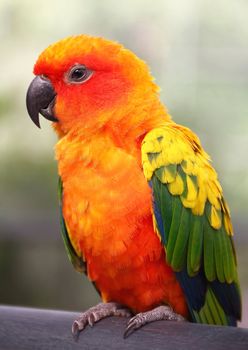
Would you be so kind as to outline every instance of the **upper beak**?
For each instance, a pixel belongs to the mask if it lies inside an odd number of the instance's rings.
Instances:
[[[29,115],[32,120],[36,125],[36,126],[40,127],[39,117],[39,113],[43,115],[47,119],[56,123],[58,120],[54,115],[53,106],[54,108],[56,93],[52,85],[51,81],[47,78],[43,76],[36,76],[31,83],[28,89],[26,97],[26,104]]]

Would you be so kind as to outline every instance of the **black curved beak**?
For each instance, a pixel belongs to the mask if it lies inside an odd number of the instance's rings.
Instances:
[[[49,79],[43,76],[36,76],[31,83],[28,89],[26,97],[26,104],[29,116],[36,125],[38,127],[40,127],[39,117],[39,113],[43,115],[47,119],[54,122],[58,121],[54,114],[54,108],[56,96],[56,92],[55,92],[51,82]]]

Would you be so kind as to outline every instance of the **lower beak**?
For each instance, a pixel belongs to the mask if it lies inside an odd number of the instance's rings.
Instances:
[[[26,97],[26,104],[29,116],[36,125],[38,127],[40,127],[39,117],[39,113],[43,115],[47,119],[54,122],[58,121],[54,114],[54,108],[56,97],[56,92],[55,92],[51,82],[49,79],[43,76],[36,76],[31,83],[28,89]]]

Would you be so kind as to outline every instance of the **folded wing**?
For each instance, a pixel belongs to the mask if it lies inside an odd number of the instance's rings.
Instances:
[[[153,191],[153,205],[154,227],[165,249],[167,263],[172,267],[185,294],[193,322],[228,325],[236,325],[236,321],[241,318],[241,302],[240,291],[237,274],[236,259],[232,236],[233,234],[229,209],[223,197],[222,190],[215,171],[210,164],[210,158],[203,149],[197,136],[188,129],[173,123],[168,123],[164,126],[153,130],[146,135],[142,145],[142,159],[144,174]]]

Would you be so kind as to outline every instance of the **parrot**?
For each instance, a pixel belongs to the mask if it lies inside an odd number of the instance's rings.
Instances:
[[[95,36],[81,34],[68,37],[48,46],[39,56],[34,66],[34,78],[28,88],[26,98],[27,111],[33,122],[40,128],[40,114],[51,122],[58,138],[55,148],[55,156],[58,166],[61,233],[69,259],[78,272],[85,273],[100,295],[102,302],[83,312],[72,324],[72,333],[76,336],[84,329],[109,316],[127,317],[127,323],[124,338],[148,323],[161,320],[230,326],[236,326],[241,317],[241,294],[229,207],[223,196],[223,191],[209,156],[203,148],[197,135],[188,128],[175,122],[160,99],[160,90],[145,62],[118,42]]]

